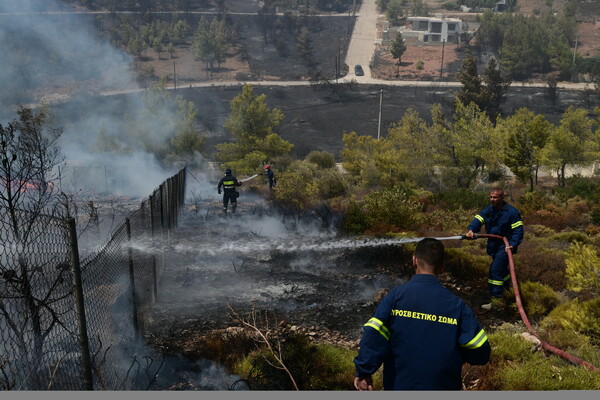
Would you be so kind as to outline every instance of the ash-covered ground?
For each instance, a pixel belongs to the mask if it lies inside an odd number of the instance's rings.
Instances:
[[[151,313],[148,330],[158,337],[197,335],[213,330],[238,325],[229,315],[230,306],[242,315],[253,309],[267,313],[274,324],[285,323],[318,336],[333,337],[342,342],[355,343],[362,333],[362,326],[374,311],[376,294],[405,281],[407,276],[407,253],[403,248],[389,240],[342,238],[316,214],[298,220],[275,213],[264,200],[240,198],[240,204],[236,214],[222,215],[220,201],[207,202],[199,209],[186,211],[178,229],[173,234],[170,247],[165,254],[165,268],[161,276],[157,301]]]

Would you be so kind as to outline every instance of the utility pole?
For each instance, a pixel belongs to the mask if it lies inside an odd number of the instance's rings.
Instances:
[[[578,36],[580,35],[577,35],[576,38],[575,45],[573,53],[572,70],[572,75],[571,79],[572,83],[574,81],[575,71],[576,54],[577,50],[578,42]]]
[[[442,78],[443,66],[444,58],[444,54],[445,40],[442,40],[442,53],[441,62],[440,75],[440,79]]]
[[[380,94],[379,111],[378,128],[377,137],[378,141],[380,139],[381,123],[382,109],[382,105],[383,89],[380,89]]]

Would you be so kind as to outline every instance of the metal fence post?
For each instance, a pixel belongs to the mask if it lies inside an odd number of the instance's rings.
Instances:
[[[128,242],[128,261],[129,269],[130,285],[130,289],[132,301],[133,325],[136,336],[140,335],[139,334],[137,304],[135,284],[134,270],[133,257],[131,243],[131,228],[130,219],[126,217],[126,230]]]
[[[153,285],[153,289],[154,301],[158,300],[157,277],[157,270],[156,255],[153,251],[152,258],[152,263]],[[154,196],[152,193],[149,197],[150,212],[151,232],[152,242],[154,248],[155,245],[155,240],[154,217]]]
[[[93,389],[92,365],[87,330],[87,323],[86,319],[84,301],[80,263],[77,238],[76,229],[76,223],[73,217],[67,220],[69,231],[71,250],[71,266],[73,281],[73,288],[75,300],[76,311],[78,318],[79,340],[82,364],[81,362],[83,378],[84,389],[89,391]]]

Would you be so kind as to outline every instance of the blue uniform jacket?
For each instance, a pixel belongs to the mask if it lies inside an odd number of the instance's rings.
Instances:
[[[377,308],[372,318],[365,324],[359,352],[354,360],[357,377],[366,377],[376,372],[383,362],[383,384],[385,390],[461,390],[461,369],[464,362],[476,365],[488,363],[491,350],[486,334],[479,324],[473,312],[461,299],[442,287],[437,277],[433,275],[417,274],[407,283],[396,287],[387,294]]]
[[[480,231],[482,226],[485,225],[486,233],[506,237],[513,248],[511,253],[517,253],[518,245],[522,242],[524,234],[523,222],[519,210],[505,202],[499,210],[495,210],[492,205],[487,206],[476,215],[466,230],[471,230],[476,233]],[[506,248],[502,239],[489,238],[487,244],[487,252],[490,256],[496,254],[498,250]]]

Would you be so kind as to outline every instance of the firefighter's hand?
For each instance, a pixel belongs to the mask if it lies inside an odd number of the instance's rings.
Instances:
[[[357,391],[372,391],[373,389],[373,381],[371,376],[363,378],[355,377],[354,381],[354,385]]]
[[[218,190],[218,194],[221,194],[222,193],[220,189]]]
[[[465,236],[466,236],[466,238],[472,239],[474,236],[474,232],[471,230],[469,230]]]
[[[507,253],[510,251],[512,251],[513,247],[513,246],[510,245],[505,247],[507,248],[505,249]]]

